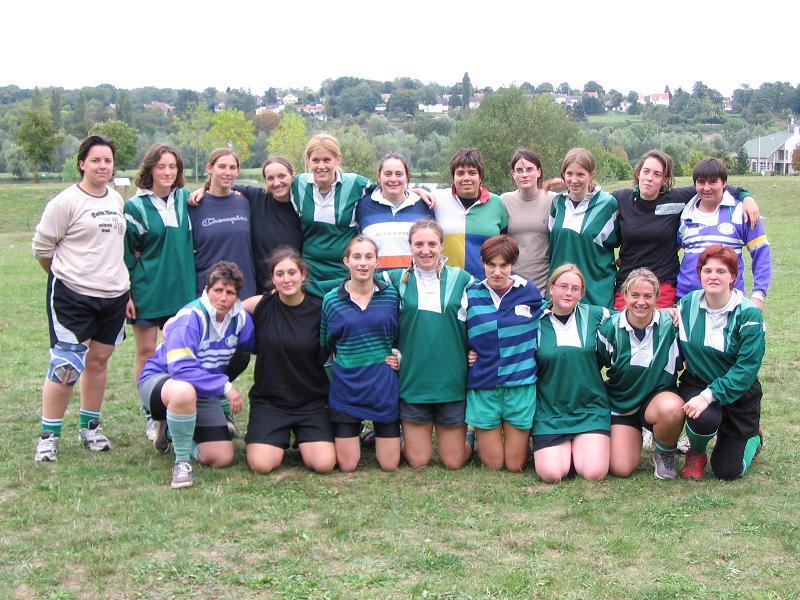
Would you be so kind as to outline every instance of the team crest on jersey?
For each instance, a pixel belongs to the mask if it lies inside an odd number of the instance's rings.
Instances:
[[[225,339],[225,344],[229,347],[233,348],[237,346],[238,342],[238,336],[232,334]]]
[[[735,230],[734,226],[730,223],[725,222],[718,225],[718,231],[724,235],[732,235]]]
[[[515,306],[515,315],[520,316],[531,318],[531,309],[529,305],[522,304]]]

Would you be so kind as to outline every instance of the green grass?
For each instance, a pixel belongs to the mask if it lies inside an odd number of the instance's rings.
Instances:
[[[587,115],[587,122],[593,124],[618,125],[642,122],[641,116],[635,115],[630,115],[626,113],[609,112],[599,115]]]
[[[104,415],[105,428],[115,445],[113,452],[97,455],[81,450],[75,438],[77,401],[68,409],[59,462],[36,466],[31,459],[38,428],[41,382],[48,360],[44,298],[45,276],[30,254],[30,227],[59,185],[0,185],[0,306],[4,308],[0,322],[0,387],[0,598],[263,598],[368,598],[376,597],[457,598],[561,597],[566,598],[797,598],[800,594],[800,517],[798,513],[800,466],[795,441],[799,439],[800,333],[794,319],[797,304],[794,293],[800,274],[799,178],[748,178],[740,181],[754,192],[765,214],[775,257],[775,281],[767,303],[768,349],[762,372],[767,447],[744,479],[732,482],[655,482],[645,452],[641,470],[628,480],[609,479],[598,484],[572,479],[554,487],[538,483],[530,469],[520,475],[490,472],[474,464],[454,473],[437,466],[384,474],[368,453],[357,473],[315,476],[303,469],[295,452],[273,476],[256,476],[247,470],[239,437],[235,466],[219,471],[198,467],[194,489],[169,490],[170,460],[154,453],[143,436],[143,423],[131,377],[133,341],[127,340],[112,357]],[[247,423],[245,415],[236,418],[241,432]],[[249,389],[249,372],[239,389]]]

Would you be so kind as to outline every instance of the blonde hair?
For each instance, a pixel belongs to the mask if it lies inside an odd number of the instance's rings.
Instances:
[[[653,288],[656,299],[659,295],[660,287],[658,279],[654,273],[648,269],[644,268],[637,268],[630,272],[621,287],[622,295],[626,295],[628,291],[634,284],[641,283],[649,283]]]
[[[581,281],[581,295],[585,294],[586,284],[584,276],[578,267],[578,266],[572,263],[564,263],[555,269],[548,280],[548,289],[552,287],[561,276],[568,273],[573,273],[577,275]]]
[[[563,180],[567,167],[571,164],[575,163],[590,174],[590,179],[589,192],[596,186],[594,179],[594,175],[596,171],[596,162],[591,152],[584,148],[576,147],[568,151],[563,160],[560,174]]]
[[[372,239],[366,236],[362,235],[357,235],[351,239],[345,249],[343,256],[343,258],[348,258],[350,255],[353,246],[357,243],[365,242],[371,244],[374,249],[377,258],[379,250],[377,243]]]
[[[320,133],[311,137],[307,143],[304,151],[304,155],[306,164],[306,168],[310,171],[309,159],[311,154],[316,150],[320,150],[321,149],[329,152],[340,159],[342,158],[342,154],[338,140],[333,136],[327,133]]]

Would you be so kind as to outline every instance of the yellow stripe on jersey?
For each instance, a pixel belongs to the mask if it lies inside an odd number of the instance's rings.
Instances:
[[[183,360],[192,359],[196,357],[190,348],[179,348],[171,350],[167,353],[167,363],[170,364]]]
[[[751,251],[761,246],[768,244],[767,235],[762,235],[748,242],[747,245],[748,250]]]

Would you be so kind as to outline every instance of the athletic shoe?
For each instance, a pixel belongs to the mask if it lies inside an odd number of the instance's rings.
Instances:
[[[683,454],[685,454],[689,451],[690,447],[690,443],[688,437],[688,435],[684,433],[679,439],[677,443],[677,451]]]
[[[151,442],[155,442],[158,432],[158,425],[156,421],[151,418],[148,418],[145,432],[147,439]]]
[[[156,436],[153,442],[153,445],[156,450],[163,454],[169,453],[171,448],[171,439],[169,435],[168,425],[166,420],[161,421],[154,421],[157,425]]]
[[[193,469],[190,460],[180,460],[174,464],[172,475],[171,488],[175,489],[193,486]]]
[[[653,435],[651,431],[645,428],[642,428],[642,445],[643,449],[652,449],[654,445]]]
[[[704,470],[707,460],[706,454],[689,449],[686,455],[682,475],[686,479],[702,480],[704,475]]]
[[[226,423],[229,435],[233,438],[236,436],[236,431],[235,424],[232,417],[226,415]]]
[[[657,452],[652,453],[652,463],[654,467],[654,474],[657,479],[662,480],[672,480],[676,479],[677,475],[675,468],[675,455],[671,452],[667,453]]]
[[[97,419],[93,419],[88,422],[88,427],[79,429],[79,434],[78,439],[88,449],[94,451],[108,451],[112,447],[107,437],[101,432],[101,422]]]
[[[37,444],[34,458],[35,462],[53,462],[57,460],[58,443],[59,439],[52,431],[43,431],[41,434]]]

